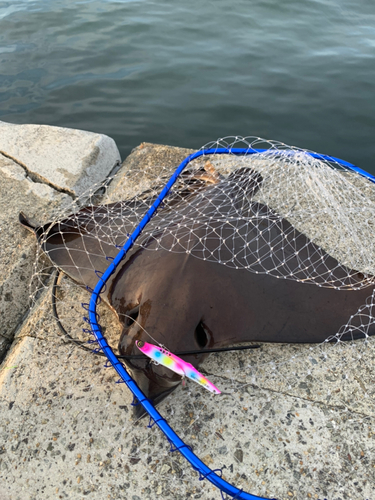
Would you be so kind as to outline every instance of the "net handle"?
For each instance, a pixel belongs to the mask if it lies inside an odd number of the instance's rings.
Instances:
[[[119,382],[124,382],[135,397],[171,443],[188,461],[195,470],[199,473],[199,477],[207,479],[215,486],[228,495],[239,500],[268,500],[264,497],[259,497],[243,491],[224,480],[218,474],[203,463],[181,439],[169,425],[139,388],[135,382],[115,355],[102,334],[100,325],[98,324],[96,308],[99,301],[101,292],[106,283],[137,239],[144,228],[154,215],[162,202],[182,172],[190,162],[199,157],[208,155],[219,154],[249,155],[263,153],[292,156],[302,152],[298,150],[280,150],[249,148],[213,148],[200,150],[190,155],[183,160],[171,177],[155,201],[106,270],[100,277],[91,295],[88,311],[92,330],[100,347],[120,377]],[[357,173],[375,183],[375,177],[352,164],[334,157],[311,152],[303,151],[314,158],[336,163],[341,166]]]

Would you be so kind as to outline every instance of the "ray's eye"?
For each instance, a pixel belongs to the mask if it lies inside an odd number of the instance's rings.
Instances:
[[[137,319],[139,315],[139,306],[137,306],[137,307],[129,311],[126,316],[125,321],[125,325],[126,327],[130,327]]]
[[[209,337],[205,328],[202,322],[203,321],[201,321],[196,328],[194,333],[194,337],[196,342],[200,348],[205,348],[207,345],[209,341]]]

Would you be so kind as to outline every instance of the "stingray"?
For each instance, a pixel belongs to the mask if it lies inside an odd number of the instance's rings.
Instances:
[[[364,275],[345,267],[269,207],[251,200],[263,181],[260,174],[248,168],[240,168],[225,179],[211,171],[194,177],[184,188],[170,197],[149,224],[150,228],[141,245],[133,246],[110,279],[102,297],[118,316],[122,326],[119,348],[120,353],[126,355],[140,354],[134,342],[141,340],[162,345],[172,352],[199,351],[182,358],[197,368],[208,355],[204,350],[246,342],[297,343],[319,343],[335,336],[345,325],[349,325],[340,340],[352,339],[356,330],[361,337],[361,319],[357,312],[374,290],[374,278],[367,275],[367,286],[362,286]],[[103,272],[109,265],[107,258],[113,258],[153,201],[146,197],[107,205],[85,207],[75,214],[57,223],[38,226],[20,214],[21,223],[34,232],[43,250],[57,267],[80,285],[94,288],[98,279],[96,271]],[[161,365],[156,366],[145,359],[128,359],[125,363],[142,391],[156,405],[178,386],[182,378]],[[134,411],[139,417],[144,411],[140,404]],[[373,324],[366,331],[367,336],[375,333]]]

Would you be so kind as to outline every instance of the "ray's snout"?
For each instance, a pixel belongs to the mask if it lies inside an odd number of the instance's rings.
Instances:
[[[181,381],[181,377],[164,366],[155,364],[146,356],[142,359],[128,359],[124,361],[130,374],[144,394],[152,403],[155,406],[163,400],[174,390],[175,390]],[[134,336],[123,334],[119,343],[119,350],[121,355],[140,355],[142,354],[136,345],[134,341],[139,340],[135,334]],[[133,416],[137,419],[145,415],[146,413],[142,405],[138,403],[133,410]]]

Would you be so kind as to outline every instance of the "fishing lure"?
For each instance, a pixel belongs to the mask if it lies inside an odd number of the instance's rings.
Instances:
[[[202,386],[206,389],[216,394],[220,394],[221,393],[210,381],[194,368],[191,364],[186,362],[177,356],[165,349],[143,341],[136,341],[136,344],[140,351],[157,363],[166,367],[183,377],[187,377]]]

